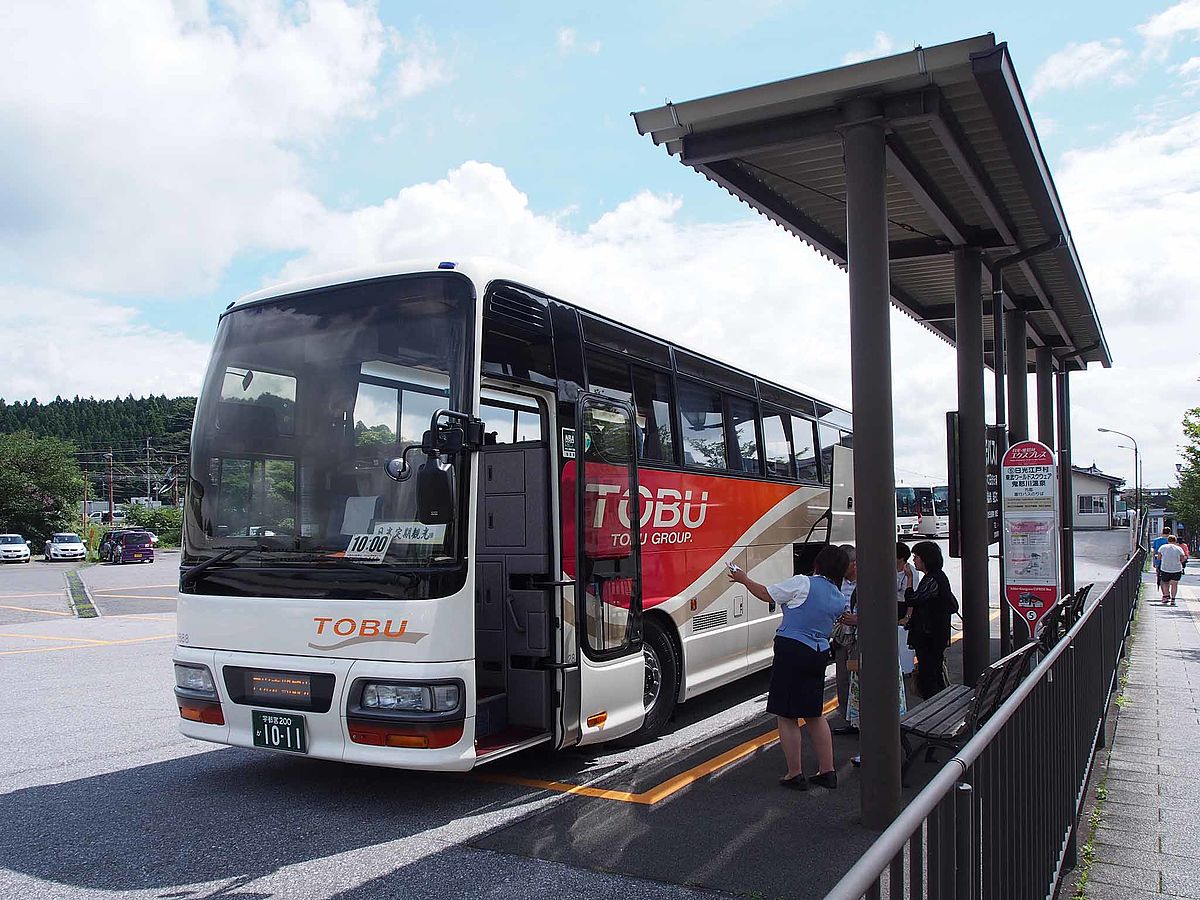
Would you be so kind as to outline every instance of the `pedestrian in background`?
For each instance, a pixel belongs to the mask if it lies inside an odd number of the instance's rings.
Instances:
[[[1175,606],[1178,586],[1185,566],[1187,555],[1179,544],[1176,536],[1172,533],[1168,538],[1168,542],[1163,544],[1156,555],[1158,558],[1163,595],[1163,604]]]
[[[907,591],[916,587],[918,580],[915,570],[909,561],[912,552],[904,541],[897,541],[897,560],[896,593],[899,619],[897,629],[897,637],[899,660],[902,676],[911,675],[915,664],[915,654],[908,644],[908,632],[906,627],[910,610],[907,607]]]
[[[1164,526],[1161,536],[1155,538],[1151,547],[1153,554],[1153,562],[1156,574],[1156,583],[1160,590],[1163,602],[1168,599],[1168,592],[1162,581],[1160,567],[1160,557],[1159,552],[1162,546],[1167,543],[1172,533],[1172,529],[1168,526]]]
[[[846,603],[840,589],[849,562],[843,549],[830,545],[823,548],[814,560],[814,576],[795,575],[777,584],[767,586],[753,580],[742,570],[731,566],[729,580],[743,584],[751,594],[763,602],[778,604],[782,611],[782,621],[776,632],[767,710],[777,716],[780,739],[788,770],[780,780],[781,786],[806,791],[811,784],[835,789],[837,782],[834,768],[832,735],[823,713],[824,685],[831,635],[835,622],[845,609]],[[802,735],[805,731],[808,735],[818,758],[818,774],[810,779],[804,778],[802,762]]]
[[[857,641],[857,628],[843,620],[836,627],[833,636],[833,650],[838,708],[844,724],[833,728],[832,733],[838,735],[858,734],[858,726],[849,722],[850,657],[854,654]],[[846,600],[845,612],[856,612],[855,597],[857,571],[856,558],[856,550],[853,545],[845,544],[838,548],[847,554],[848,564],[847,573],[841,584],[841,591]]]
[[[923,699],[928,699],[945,688],[944,661],[945,652],[950,643],[951,617],[960,607],[943,570],[944,560],[939,546],[931,541],[921,541],[912,548],[913,565],[923,576],[918,587],[906,589],[906,601],[910,609],[908,628],[908,643],[917,655],[916,675],[917,691]]]

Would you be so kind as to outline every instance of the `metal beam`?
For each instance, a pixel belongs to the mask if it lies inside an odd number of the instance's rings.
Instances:
[[[1037,349],[1035,362],[1036,372],[1036,397],[1038,432],[1038,440],[1052,449],[1056,446],[1054,422],[1053,387],[1053,355],[1049,348],[1042,347]]]
[[[843,131],[847,192],[846,224],[848,241],[852,394],[856,449],[854,454],[855,520],[859,597],[889,598],[895,591],[895,495],[888,244],[884,127],[877,104],[861,99],[845,107],[850,125]],[[865,603],[859,607],[858,637],[863,659],[871,661],[861,669],[861,741],[872,752],[863,754],[861,802],[862,821],[867,828],[885,829],[899,813],[901,796],[899,737],[899,710],[895,695],[898,663],[894,611],[891,604]]]
[[[892,241],[889,246],[889,255],[891,260],[918,259],[949,255],[957,248],[950,241],[933,238],[916,238]],[[968,245],[985,250],[1009,249],[1009,247],[994,229],[974,229]],[[1037,308],[1042,309],[1039,303]]]
[[[680,161],[689,166],[702,165],[801,145],[820,146],[837,143],[840,139],[837,131],[848,122],[841,109],[831,107],[696,133],[686,134],[681,138]],[[894,96],[883,101],[880,114],[893,126],[925,120],[940,103],[938,92],[930,87]]]
[[[987,506],[986,492],[981,275],[981,261],[978,251],[964,249],[955,254],[955,292],[958,315],[956,322],[958,402],[960,431],[960,515],[962,574],[961,606],[964,623],[963,658],[965,684],[973,684],[990,662],[990,639]]]
[[[1074,580],[1073,498],[1072,481],[1070,387],[1068,371],[1061,371],[1056,374],[1059,484],[1060,496],[1060,558],[1061,588],[1064,593],[1073,593],[1075,589]]]
[[[958,171],[994,226],[1008,244],[1019,245],[1016,227],[1002,210],[993,184],[987,175],[986,170],[966,140],[952,112],[945,103],[940,103],[936,114],[930,118],[929,124]],[[1069,343],[1070,335],[1056,310],[1052,306],[1052,298],[1033,269],[1029,260],[1019,263],[1018,267],[1041,303],[1042,311],[1048,313],[1055,328],[1063,339]]]
[[[838,238],[733,161],[722,161],[694,167],[733,195],[740,197],[759,212],[803,240],[815,246],[838,264],[846,266],[847,256],[846,245]]]
[[[952,244],[976,246],[972,229],[961,218],[936,184],[923,169],[902,139],[897,134],[890,134],[887,140],[886,164],[888,170],[930,217]]]

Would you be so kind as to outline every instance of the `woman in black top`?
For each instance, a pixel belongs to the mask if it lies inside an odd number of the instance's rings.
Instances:
[[[907,625],[909,646],[916,652],[918,659],[916,682],[917,691],[923,699],[928,699],[946,687],[943,673],[945,652],[950,643],[951,617],[958,609],[958,604],[943,568],[943,557],[938,545],[928,540],[917,544],[911,549],[914,567],[925,574],[916,590],[909,586],[904,597],[912,612]]]

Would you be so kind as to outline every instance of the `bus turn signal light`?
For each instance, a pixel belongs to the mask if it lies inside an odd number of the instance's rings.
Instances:
[[[219,701],[209,701],[194,699],[177,698],[177,703],[181,717],[187,720],[213,725],[225,725],[222,707]]]
[[[452,746],[460,741],[464,732],[463,721],[448,723],[423,725],[395,722],[384,722],[350,718],[347,722],[351,742],[360,744],[399,748],[426,749],[438,749]]]
[[[598,728],[603,727],[607,719],[607,712],[605,711],[588,717],[586,721],[589,728]]]

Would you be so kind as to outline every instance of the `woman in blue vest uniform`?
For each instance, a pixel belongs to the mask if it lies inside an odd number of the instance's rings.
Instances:
[[[834,546],[825,546],[815,558],[813,576],[796,575],[777,584],[766,586],[751,579],[744,571],[731,567],[730,579],[745,586],[752,595],[764,602],[779,604],[783,617],[774,641],[774,659],[766,711],[777,715],[781,743],[787,763],[787,772],[780,780],[780,784],[791,789],[807,790],[810,784],[831,788],[836,788],[831,730],[823,715],[824,684],[830,646],[830,636],[836,621],[846,608],[846,599],[839,589],[849,563],[846,551]],[[807,780],[802,769],[802,730],[806,730],[817,756],[820,772]]]

